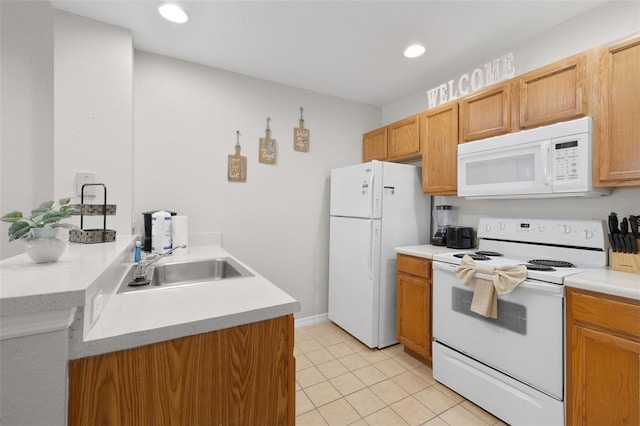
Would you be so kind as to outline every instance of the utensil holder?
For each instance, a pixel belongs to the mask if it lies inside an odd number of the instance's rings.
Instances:
[[[611,267],[613,270],[631,273],[640,274],[640,253],[636,254],[616,252],[611,252]],[[640,244],[640,239],[637,239],[637,244]]]
[[[107,189],[105,185],[100,183],[94,184],[83,184],[81,190],[80,221],[80,230],[73,229],[69,233],[69,241],[87,244],[110,242],[116,241],[116,231],[112,230],[106,229],[106,216],[109,214],[115,214],[115,205],[107,205]],[[84,205],[84,190],[86,186],[102,186],[104,191],[104,201],[102,205]],[[103,229],[84,229],[84,214],[89,215],[96,215],[101,214],[103,217]]]

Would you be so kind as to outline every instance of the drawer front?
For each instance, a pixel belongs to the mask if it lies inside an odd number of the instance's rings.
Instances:
[[[432,260],[418,257],[401,254],[397,254],[397,267],[398,271],[427,279],[431,279],[432,267]]]
[[[628,303],[621,301],[610,299],[605,295],[599,296],[595,293],[584,293],[573,289],[569,289],[568,294],[569,309],[575,321],[582,321],[625,333],[640,339],[640,305],[630,299]]]

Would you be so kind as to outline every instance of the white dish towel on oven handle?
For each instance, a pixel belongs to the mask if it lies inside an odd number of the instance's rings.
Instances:
[[[475,289],[470,310],[486,317],[497,318],[497,296],[509,293],[526,278],[526,266],[522,265],[495,267],[488,265],[477,264],[470,256],[465,255],[456,270],[456,276],[466,287],[470,284],[476,273],[491,275],[493,279],[489,281],[475,276]]]

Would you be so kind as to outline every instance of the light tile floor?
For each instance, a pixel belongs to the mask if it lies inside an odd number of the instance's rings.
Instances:
[[[320,324],[299,328],[295,332],[296,384],[296,426],[335,425],[384,425],[471,426],[506,425],[501,421],[434,380],[430,368],[404,352],[402,345],[396,345],[382,350],[370,349],[330,321]]]

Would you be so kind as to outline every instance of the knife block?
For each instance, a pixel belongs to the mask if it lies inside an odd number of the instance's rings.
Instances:
[[[616,252],[611,252],[611,266],[613,270],[632,273],[640,274],[640,253],[636,254]],[[636,239],[637,242],[640,246],[640,239]]]

